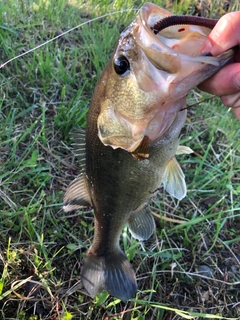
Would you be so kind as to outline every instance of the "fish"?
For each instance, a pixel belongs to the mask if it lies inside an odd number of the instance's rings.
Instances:
[[[169,194],[179,200],[186,196],[186,186],[184,174],[176,159],[175,154],[188,154],[193,151],[185,146],[179,146],[179,141],[186,118],[186,95],[194,87],[216,72],[229,61],[234,53],[231,49],[216,58],[200,52],[201,48],[212,28],[192,25],[172,25],[155,34],[153,30],[159,21],[173,14],[151,3],[146,3],[141,7],[135,19],[121,34],[112,57],[100,77],[94,91],[88,112],[86,130],[79,129],[75,139],[78,149],[78,155],[83,164],[80,175],[70,183],[64,196],[63,207],[65,212],[81,209],[86,206],[94,208],[94,237],[81,270],[81,282],[88,293],[92,298],[104,291],[122,300],[132,299],[137,293],[137,282],[134,270],[120,246],[121,233],[126,223],[133,237],[141,241],[148,239],[155,231],[155,223],[148,202],[162,185]]]

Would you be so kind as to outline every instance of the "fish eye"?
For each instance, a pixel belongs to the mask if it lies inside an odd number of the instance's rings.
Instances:
[[[115,72],[119,75],[124,75],[129,69],[130,71],[130,65],[129,60],[123,55],[119,55],[121,56],[117,56],[114,61],[114,68]]]

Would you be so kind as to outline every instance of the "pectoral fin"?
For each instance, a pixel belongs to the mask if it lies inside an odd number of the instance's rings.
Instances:
[[[141,241],[149,239],[152,234],[154,233],[155,229],[155,222],[149,206],[148,206],[143,205],[145,206],[143,206],[132,213],[130,219],[129,217],[128,223],[129,229],[133,237]]]
[[[141,142],[139,146],[132,152],[133,157],[134,157],[140,161],[145,159],[149,158],[149,154],[150,140],[148,136],[144,136],[144,137]]]
[[[174,157],[169,161],[164,173],[163,180],[163,185],[165,190],[172,196],[178,199],[178,200],[182,200],[186,195],[186,190],[187,190],[185,181],[185,177],[180,166],[177,161],[175,157]]]
[[[185,154],[189,154],[194,152],[191,148],[184,146],[178,146],[176,153],[176,155]]]
[[[81,174],[81,175],[71,182],[64,196],[64,201],[63,208],[65,212],[68,212],[74,210],[81,209],[82,207],[91,206],[91,200],[88,192],[85,174]]]

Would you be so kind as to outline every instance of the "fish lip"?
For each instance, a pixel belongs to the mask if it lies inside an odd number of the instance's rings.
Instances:
[[[173,14],[151,3],[145,3],[141,8],[136,18],[136,24],[139,26],[133,32],[134,39],[139,46],[146,55],[148,59],[150,58],[150,60],[157,69],[163,70],[162,66],[159,68],[156,62],[156,60],[149,57],[149,52],[147,49],[152,46],[155,51],[164,52],[170,55],[176,56],[179,54],[175,50],[164,44],[154,33],[152,29],[156,21],[157,21]]]
[[[173,15],[172,13],[152,3],[145,3],[140,9],[139,14],[143,23],[144,24],[148,25],[151,29],[153,28],[155,23],[162,18]]]
[[[154,66],[156,68],[162,71],[165,71],[169,73],[175,73],[179,70],[180,66],[179,64],[180,54],[164,43],[158,36],[154,34],[153,29],[155,23],[160,20],[168,16],[172,16],[173,14],[164,9],[161,8],[154,4],[150,3],[145,3],[141,8],[136,18],[136,22],[138,25],[138,29],[133,30],[133,35],[134,39],[137,44],[146,55],[147,57]],[[166,69],[163,63],[159,65],[157,58],[159,54],[164,54],[164,56],[173,57],[177,64],[173,67],[169,65]],[[153,52],[157,54],[156,56],[153,56],[150,51],[152,47]]]

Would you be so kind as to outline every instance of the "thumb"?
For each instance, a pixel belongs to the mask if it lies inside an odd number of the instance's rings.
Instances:
[[[235,11],[237,12],[232,12],[227,14],[220,18],[216,25],[209,35],[206,41],[203,45],[201,49],[202,52],[211,52],[215,56],[216,56],[233,47],[240,44],[240,11]]]

